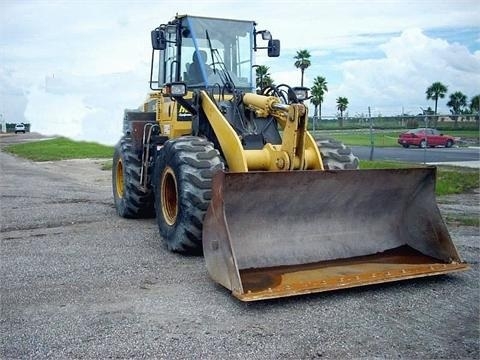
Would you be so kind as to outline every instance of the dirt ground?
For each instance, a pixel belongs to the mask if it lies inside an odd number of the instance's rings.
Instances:
[[[192,359],[346,359],[479,359],[480,267],[480,235],[477,226],[464,226],[464,219],[480,217],[480,194],[478,190],[472,193],[438,198],[439,206],[444,217],[455,219],[446,223],[461,256],[471,267],[470,271],[441,276],[311,295],[245,304],[238,301],[225,289],[211,282],[202,257],[187,257],[169,252],[159,237],[155,219],[130,220],[117,217],[113,206],[110,171],[100,170],[105,160],[97,159],[34,163],[0,152],[1,281],[0,359],[36,358],[75,359],[125,358]]]

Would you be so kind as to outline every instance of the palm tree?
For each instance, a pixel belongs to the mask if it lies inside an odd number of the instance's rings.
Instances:
[[[457,126],[458,114],[460,114],[463,108],[467,106],[467,99],[466,95],[459,91],[456,92],[451,94],[450,95],[449,100],[447,104],[446,105],[451,108],[451,112],[453,116],[454,120],[454,127],[456,127]]]
[[[477,123],[478,124],[480,120],[480,94],[473,97],[472,98],[470,104],[470,111],[472,114],[476,114],[475,117],[475,119]]]
[[[272,86],[273,85],[273,81],[270,76],[269,69],[269,67],[264,65],[258,65],[260,66],[256,66],[256,87],[260,89],[260,90],[268,86]]]
[[[438,100],[440,98],[444,98],[448,90],[447,86],[446,86],[440,82],[434,82],[431,86],[427,88],[426,93],[426,99],[429,100],[435,100],[435,104],[434,115],[438,115],[437,114],[437,110]],[[436,127],[438,118],[435,116],[434,121],[435,125],[434,126]]]
[[[472,114],[477,113],[480,111],[480,94],[473,97],[472,98],[470,102],[470,111]]]
[[[305,69],[309,67],[311,64],[310,60],[309,60],[311,56],[308,50],[299,50],[294,58],[296,60],[294,64],[297,69],[298,67],[301,71],[301,85],[303,88],[304,73]]]
[[[437,114],[437,110],[438,100],[440,98],[444,98],[447,92],[447,86],[444,85],[440,82],[434,82],[431,86],[427,88],[426,93],[426,99],[429,100],[434,100],[435,102],[435,106],[434,115],[438,115]],[[436,116],[434,118],[434,125],[436,128],[437,122],[438,120]]]
[[[440,82],[434,82],[431,86],[427,88],[426,92],[426,96],[427,100],[434,100],[435,102],[435,106],[434,113],[436,116],[437,112],[437,108],[438,100],[440,98],[444,98],[448,90],[447,86],[444,85]]]
[[[324,94],[328,91],[327,82],[325,78],[321,76],[317,76],[314,80],[313,85],[311,89],[311,94],[312,96],[311,101],[314,106],[314,118],[317,118],[317,115],[321,119],[321,105],[324,99]]]
[[[340,127],[343,127],[343,112],[347,109],[348,105],[348,99],[345,97],[338,97],[336,101],[337,103],[337,108],[340,112],[340,117],[339,119]]]

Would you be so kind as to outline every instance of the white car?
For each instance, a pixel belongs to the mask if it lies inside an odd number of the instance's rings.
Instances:
[[[25,125],[21,123],[20,124],[16,124],[15,127],[15,134],[21,133],[25,134],[26,130],[25,132]]]

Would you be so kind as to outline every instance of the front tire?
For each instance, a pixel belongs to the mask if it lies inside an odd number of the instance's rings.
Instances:
[[[447,147],[445,148],[451,148],[453,145],[453,141],[451,140],[449,140],[447,141],[445,146]]]
[[[136,154],[130,141],[124,137],[120,141],[115,147],[112,170],[112,184],[115,207],[119,216],[126,218],[149,218],[154,216],[154,202],[153,193],[150,188],[142,189],[140,182],[141,158]]]
[[[324,166],[325,169],[338,169],[342,170],[351,169],[359,169],[359,162],[358,157],[354,156],[352,152],[351,148],[347,147],[342,143],[334,139],[328,138],[319,138],[316,142],[319,148]]]
[[[157,154],[155,165],[154,177],[152,183],[154,188],[156,216],[160,234],[165,241],[168,249],[172,251],[189,254],[202,254],[202,233],[204,217],[210,203],[212,195],[212,180],[215,173],[224,169],[224,165],[217,150],[215,150],[212,143],[202,138],[193,136],[186,136],[167,141]]]

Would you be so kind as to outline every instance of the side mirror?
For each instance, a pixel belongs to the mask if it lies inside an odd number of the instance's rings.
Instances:
[[[280,54],[280,40],[276,40],[272,39],[268,41],[268,57],[278,57]]]
[[[165,36],[164,31],[159,29],[156,29],[151,32],[151,38],[152,48],[155,50],[165,50],[166,48],[166,40]]]

